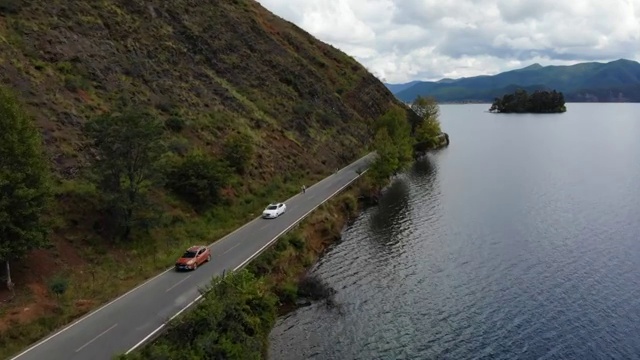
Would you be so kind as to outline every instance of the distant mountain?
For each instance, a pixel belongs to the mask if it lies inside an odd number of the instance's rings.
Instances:
[[[391,92],[395,94],[409,88],[414,85],[418,83],[420,83],[420,81],[411,81],[411,82],[399,84],[392,84],[384,83],[384,84]]]
[[[522,88],[528,91],[541,90],[557,90],[563,92],[567,102],[640,102],[640,62],[623,59],[605,63],[591,62],[565,66],[543,66],[537,63],[524,68],[505,72],[490,76],[480,76],[457,79],[443,79],[437,82],[427,81],[415,81],[405,84],[393,84],[394,88],[387,86],[400,100],[407,102],[411,101],[419,95],[435,97],[439,102],[491,102],[494,98],[514,91],[518,88]]]

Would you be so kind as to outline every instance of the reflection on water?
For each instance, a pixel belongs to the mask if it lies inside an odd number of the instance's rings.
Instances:
[[[409,220],[408,208],[409,190],[407,183],[401,178],[400,178],[387,188],[377,207],[372,211],[370,224],[373,237],[381,242],[385,242],[389,241],[394,242],[398,241],[402,234],[403,225]]]
[[[413,164],[411,168],[409,173],[411,176],[430,179],[432,181],[436,178],[437,173],[437,169],[433,162],[432,155],[428,155],[421,158]]]
[[[518,116],[487,114],[485,105],[442,106],[442,121],[453,142],[447,150],[428,155],[395,181],[378,206],[367,210],[344,232],[341,241],[312,269],[337,290],[336,301],[342,305],[339,313],[320,304],[303,308],[280,320],[271,335],[271,359],[640,359],[640,272],[640,190],[640,118],[640,104],[569,104],[567,113],[553,116]]]

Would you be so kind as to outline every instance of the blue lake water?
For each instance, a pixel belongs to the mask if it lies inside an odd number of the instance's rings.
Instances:
[[[303,308],[280,320],[271,335],[270,358],[277,359],[640,359],[640,104],[568,104],[565,114],[493,114],[486,112],[490,105],[441,105],[441,127],[451,135],[451,146],[420,161],[393,183],[380,205],[366,210],[343,234],[343,241],[333,247],[313,270],[337,290],[338,308],[330,309],[321,304]]]

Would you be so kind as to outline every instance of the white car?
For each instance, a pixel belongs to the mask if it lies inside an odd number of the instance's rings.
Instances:
[[[271,203],[273,204],[269,204],[263,212],[262,215],[263,218],[276,218],[281,215],[285,213],[286,209],[286,205],[283,203]]]

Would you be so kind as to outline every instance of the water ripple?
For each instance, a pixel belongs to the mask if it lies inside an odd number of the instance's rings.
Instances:
[[[562,121],[528,117],[513,118],[474,114],[461,115],[445,124],[456,144],[417,163],[411,171],[399,177],[383,198],[380,206],[365,211],[343,234],[343,239],[313,269],[336,289],[339,309],[327,309],[323,304],[309,305],[280,320],[271,335],[270,357],[278,359],[640,359],[640,274],[640,193],[637,186],[640,182],[640,121],[620,109],[634,109],[630,114],[640,113],[640,106],[619,105],[615,121],[602,122],[604,106],[573,105]],[[501,134],[494,144],[485,140],[493,134]],[[595,141],[616,146],[593,147]],[[564,140],[549,142],[549,133]],[[474,107],[450,107],[464,112]]]

